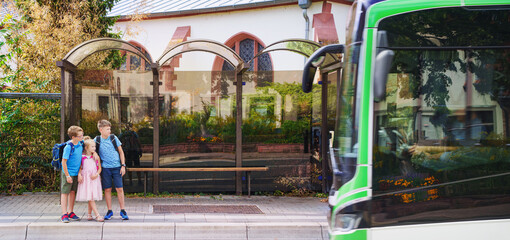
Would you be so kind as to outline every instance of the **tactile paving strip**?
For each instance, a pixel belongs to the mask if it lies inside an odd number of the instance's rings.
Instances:
[[[256,205],[153,205],[153,212],[156,213],[224,213],[245,214],[264,214]]]

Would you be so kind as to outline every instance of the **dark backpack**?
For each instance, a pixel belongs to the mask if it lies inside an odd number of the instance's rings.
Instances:
[[[62,168],[62,159],[65,146],[69,145],[71,146],[70,157],[74,152],[74,145],[70,139],[69,141],[62,143],[58,143],[53,146],[52,151],[52,159],[53,157],[51,164],[53,166],[54,170],[61,170]]]
[[[100,152],[100,148],[101,136],[97,136],[96,135],[95,140],[97,146],[96,147],[96,151],[99,156]],[[118,147],[115,140],[115,135],[113,134],[112,133],[109,137],[109,138],[111,141],[114,147],[114,148],[117,152],[118,154]]]

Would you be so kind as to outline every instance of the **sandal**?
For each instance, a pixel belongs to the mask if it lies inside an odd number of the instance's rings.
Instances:
[[[96,221],[99,222],[104,222],[104,219],[99,215],[98,214],[95,218]]]
[[[94,219],[91,214],[88,214],[87,216],[87,220],[90,221]]]

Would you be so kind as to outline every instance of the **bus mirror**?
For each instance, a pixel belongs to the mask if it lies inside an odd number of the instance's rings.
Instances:
[[[386,87],[388,76],[392,63],[394,55],[394,51],[390,50],[384,50],[377,54],[375,63],[374,78],[374,101],[378,102],[384,100],[386,93]]]
[[[379,54],[384,48],[388,48],[389,44],[388,43],[388,39],[387,32],[382,30],[379,30],[377,34],[377,54]]]
[[[312,54],[309,58],[305,64],[303,71],[302,80],[302,88],[305,93],[311,92],[313,82],[317,69],[324,61],[326,54],[331,53],[343,53],[344,48],[344,44],[333,44],[331,45],[323,46]]]

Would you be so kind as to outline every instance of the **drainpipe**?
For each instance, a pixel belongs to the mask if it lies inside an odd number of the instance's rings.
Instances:
[[[307,14],[307,9],[303,9],[303,16],[305,20],[305,39],[309,40],[309,18]]]
[[[298,4],[303,11],[303,16],[305,20],[305,39],[308,40],[309,38],[309,18],[307,14],[307,9],[311,6],[312,2],[312,0],[299,0],[298,3]],[[306,63],[307,58],[305,56],[304,61]]]
[[[305,28],[305,39],[309,40],[309,18],[307,14],[307,9],[311,6],[312,2],[311,0],[299,0],[298,3],[298,4],[303,11],[303,16],[305,20],[306,23]]]

